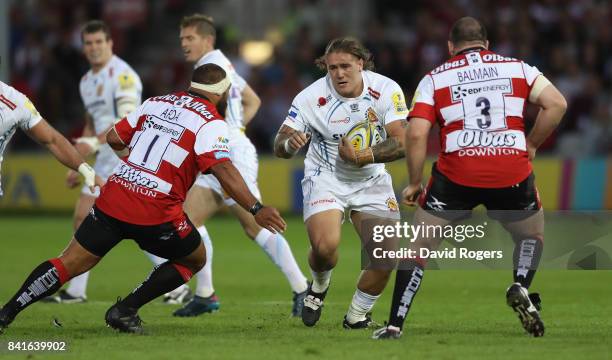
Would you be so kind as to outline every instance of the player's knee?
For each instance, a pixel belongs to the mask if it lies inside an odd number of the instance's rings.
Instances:
[[[206,264],[206,257],[204,256],[203,258],[199,259],[196,260],[193,265],[191,270],[195,273],[199,272],[202,268],[203,269]]]
[[[323,239],[320,241],[313,241],[312,246],[313,255],[318,259],[323,260],[329,263],[335,263],[335,259],[337,258],[337,248],[334,244],[330,244],[330,242]]]
[[[79,275],[89,270],[95,266],[99,260],[99,258],[86,256],[72,256],[75,254],[67,253],[69,254],[64,253],[59,258],[67,271],[71,278]]]
[[[202,243],[195,252],[190,256],[186,265],[195,273],[199,271],[205,266],[206,262],[206,248],[205,248]]]

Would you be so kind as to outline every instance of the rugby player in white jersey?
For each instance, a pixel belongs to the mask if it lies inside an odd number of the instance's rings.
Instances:
[[[76,147],[84,157],[95,153],[96,157],[94,168],[99,176],[105,180],[111,175],[114,168],[119,162],[119,158],[106,143],[106,132],[118,121],[141,104],[142,83],[138,75],[125,61],[114,55],[112,49],[113,43],[108,26],[103,21],[93,20],[85,24],[81,31],[83,46],[83,52],[91,68],[81,79],[79,86],[80,93],[86,112],[85,116],[86,120],[82,136],[76,140]],[[44,300],[45,302],[78,303],[85,302],[89,271],[70,280],[68,288],[60,290],[56,296]],[[100,192],[92,193],[84,186],[75,206],[73,221],[73,230],[77,229],[89,212]],[[178,303],[189,294],[189,288],[185,285],[173,293],[168,294],[163,300],[170,303]],[[79,185],[78,173],[71,170],[67,176],[67,186],[73,188]],[[155,255],[146,253],[151,258]]]
[[[373,65],[369,51],[355,38],[338,38],[329,43],[323,56],[316,63],[327,72],[326,76],[313,83],[296,96],[289,110],[288,115],[277,135],[274,145],[275,154],[282,158],[290,158],[310,140],[305,162],[305,174],[302,182],[304,219],[311,244],[309,259],[313,280],[304,303],[302,319],[306,326],[313,326],[319,320],[324,300],[329,288],[332,270],[336,266],[343,219],[347,214],[363,242],[372,239],[372,226],[393,224],[400,218],[390,176],[385,169],[384,163],[403,157],[404,126],[407,110],[402,90],[395,81],[372,71]],[[368,267],[361,273],[353,299],[343,322],[343,326],[348,329],[366,328],[372,324],[370,312],[387,283],[392,266],[373,269]],[[387,137],[384,141],[368,148],[356,151],[344,136],[355,124],[362,123],[366,120],[386,130]]]
[[[252,214],[241,207],[234,200],[225,194],[219,182],[214,176],[200,175],[189,192],[185,204],[185,211],[198,229],[206,246],[207,260],[205,267],[196,274],[197,284],[194,298],[182,308],[175,311],[174,316],[195,316],[219,309],[219,300],[214,291],[212,280],[212,244],[204,223],[224,205],[228,206],[232,214],[237,217],[247,236],[256,242],[286,277],[293,292],[293,302],[292,315],[299,317],[307,287],[307,281],[300,269],[285,238],[279,233],[273,233],[257,224]],[[230,75],[232,84],[230,91],[225,119],[230,129],[230,137],[231,159],[245,180],[251,192],[261,199],[257,183],[258,160],[255,148],[244,132],[245,127],[254,116],[260,105],[260,99],[253,90],[235,70],[231,63],[221,51],[215,48],[216,32],[212,18],[201,14],[194,14],[183,19],[180,26],[180,41],[187,62],[194,64],[194,69],[210,62],[220,66]]]
[[[72,169],[78,174],[83,176],[85,184],[90,192],[96,191],[95,186],[102,186],[105,182],[95,174],[95,170],[85,162],[83,158],[67,139],[58,132],[43,119],[30,100],[22,93],[10,86],[0,81],[0,168],[3,158],[4,151],[18,127],[39,143],[43,145],[64,165]],[[4,194],[0,185],[0,197]]]
[[[544,234],[544,217],[531,163],[538,148],[556,128],[564,115],[567,105],[563,96],[549,80],[536,68],[518,59],[497,54],[489,50],[486,29],[480,21],[470,17],[458,19],[450,31],[448,45],[450,59],[424,76],[417,88],[409,115],[409,125],[406,135],[406,154],[409,182],[402,194],[404,204],[418,207],[415,213],[414,224],[443,227],[470,216],[473,208],[481,204],[485,206],[490,217],[498,221],[510,234],[514,242],[513,263],[513,282],[506,291],[506,302],[517,313],[523,327],[532,336],[539,337],[544,335],[544,324],[540,315],[540,295],[528,291],[538,267],[543,248]],[[427,259],[418,257],[413,259],[404,259],[398,268],[388,324],[373,333],[374,339],[398,339],[401,335],[403,326],[422,282]],[[429,132],[435,123],[440,127],[440,141],[442,148],[426,189],[421,185]],[[443,240],[433,234],[415,237],[412,250],[419,254],[421,249],[436,250]],[[527,102],[540,107],[534,126],[526,136],[524,114]]]

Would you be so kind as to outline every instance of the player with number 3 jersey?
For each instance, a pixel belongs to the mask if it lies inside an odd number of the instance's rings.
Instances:
[[[513,269],[513,282],[506,291],[506,303],[517,313],[524,329],[533,336],[543,336],[544,326],[540,313],[540,296],[528,291],[538,266],[543,246],[544,218],[531,164],[537,149],[558,125],[566,109],[565,99],[538,69],[518,59],[497,54],[489,50],[486,30],[481,22],[471,17],[465,17],[458,20],[451,29],[448,45],[450,59],[427,74],[418,85],[409,115],[409,124],[405,142],[409,184],[402,193],[404,204],[417,206],[413,223],[443,227],[470,216],[473,208],[481,204],[485,206],[490,217],[499,221],[512,236],[514,242]],[[403,260],[397,274],[388,325],[376,331],[372,337],[379,339],[400,337],[402,327],[422,281],[426,259],[418,258]],[[426,188],[422,189],[421,184],[429,131],[436,123],[440,129],[441,152],[432,169],[432,175]],[[435,250],[443,239],[425,236],[416,237],[410,245],[417,255],[423,248]],[[541,108],[532,129],[526,137],[524,110],[528,102]]]

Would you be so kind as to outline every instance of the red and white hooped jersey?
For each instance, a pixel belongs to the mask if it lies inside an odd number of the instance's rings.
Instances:
[[[524,180],[532,170],[526,149],[526,138],[524,132],[524,112],[528,98],[535,80],[541,73],[538,69],[516,59],[499,55],[487,50],[474,50],[455,56],[426,75],[418,85],[409,114],[409,118],[423,118],[440,126],[441,152],[437,164],[438,170],[454,182],[464,186],[488,188],[498,188],[511,186]]]
[[[187,192],[194,182],[199,172],[205,173],[213,166],[224,161],[229,161],[228,126],[213,104],[204,99],[192,95],[186,92],[180,92],[151,98],[116,124],[115,129],[123,142],[129,146],[130,152],[128,156],[123,157],[103,188],[96,204],[102,211],[122,221],[140,225],[153,225],[175,220],[183,215],[183,204]]]

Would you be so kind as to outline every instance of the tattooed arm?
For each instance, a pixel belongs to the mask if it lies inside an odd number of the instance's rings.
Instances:
[[[404,141],[406,128],[408,123],[403,119],[391,123],[385,127],[387,134],[387,139],[379,144],[372,146],[372,150],[373,158],[375,163],[381,163],[390,162],[404,157],[405,153],[404,148]]]
[[[310,138],[306,133],[293,129],[287,125],[282,125],[277,134],[274,141],[274,154],[278,157],[288,159],[295,155],[301,148],[307,144]]]

